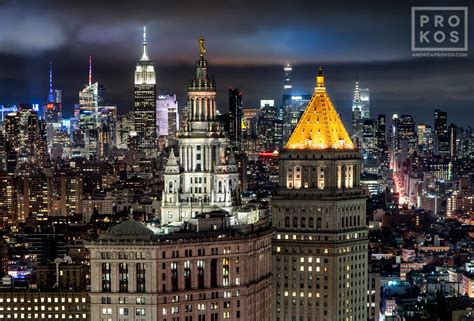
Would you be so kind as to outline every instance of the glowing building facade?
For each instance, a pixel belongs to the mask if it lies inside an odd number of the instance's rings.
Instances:
[[[157,96],[156,104],[157,108],[156,118],[156,125],[157,135],[160,136],[165,137],[168,145],[174,145],[176,141],[176,137],[179,123],[178,104],[176,94],[169,95],[167,94],[161,94]]]
[[[172,151],[165,169],[161,213],[161,220],[164,225],[175,222],[182,223],[200,214],[217,210],[223,210],[232,215],[239,186],[237,165],[233,153],[228,153],[228,148],[230,143],[223,130],[222,124],[217,120],[216,91],[215,81],[209,78],[208,73],[207,61],[205,57],[204,41],[201,37],[200,42],[201,47],[199,59],[196,64],[196,72],[195,79],[188,84],[187,114],[186,121],[178,137],[179,156],[177,158]]]
[[[320,69],[313,96],[287,144],[279,155],[279,185],[276,193],[272,199],[272,223],[277,232],[273,244],[274,306],[272,319],[276,321],[295,320],[326,320],[336,321],[355,320],[367,321],[367,257],[368,253],[367,234],[365,219],[365,197],[360,184],[361,163],[360,156],[343,125],[326,92],[323,75]]]
[[[143,51],[142,57],[136,66],[135,73],[134,102],[134,135],[136,135],[138,144],[137,148],[143,149],[148,155],[153,154],[157,142],[156,121],[156,76],[153,64],[149,58],[147,51],[146,28],[144,28]]]
[[[362,148],[363,133],[364,121],[370,118],[370,93],[369,89],[365,88],[360,88],[357,80],[355,84],[353,99],[352,102],[352,131],[351,138],[354,143],[359,149]]]
[[[89,82],[82,91],[79,92],[79,96],[78,117],[79,119],[74,141],[75,149],[75,155],[87,158],[96,158],[97,156],[99,137],[99,106],[104,105],[105,88],[97,82],[93,83],[92,80],[92,60],[89,56]]]

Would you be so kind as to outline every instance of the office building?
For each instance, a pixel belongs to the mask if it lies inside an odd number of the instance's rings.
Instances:
[[[74,145],[77,155],[88,159],[97,157],[99,136],[99,106],[104,105],[105,90],[103,86],[97,82],[93,83],[92,80],[92,58],[89,56],[89,82],[82,91],[79,92],[79,103],[77,111],[78,121],[78,127],[74,134]]]
[[[86,245],[91,254],[91,321],[100,321],[105,319],[120,320],[131,318],[147,321],[164,320],[227,320],[270,321],[271,305],[271,243],[272,231],[267,223],[237,228],[229,228],[222,213],[210,213],[205,216],[196,217],[190,220],[186,230],[172,234],[157,234],[147,227],[137,221],[129,220],[119,224]]]
[[[27,291],[17,290],[8,290],[4,291],[0,291],[0,320],[30,320],[34,321],[51,320],[58,320],[62,321],[71,320],[86,321],[90,320],[90,309],[89,294],[85,292],[44,292],[31,290]]]
[[[352,140],[356,146],[356,147],[361,148],[362,138],[362,106],[360,94],[360,90],[358,81],[356,81],[355,85],[353,98],[352,103],[352,131],[351,136]]]
[[[284,90],[284,94],[286,94],[291,95],[292,91],[292,87],[291,80],[292,74],[293,68],[292,70],[292,65],[288,63],[284,67],[284,84],[283,88]]]
[[[47,124],[52,126],[53,128],[55,123],[58,128],[62,120],[62,113],[61,90],[53,90],[53,81],[52,64],[50,61],[49,78],[49,95],[48,93],[47,101],[44,105],[44,118]]]
[[[361,118],[364,119],[370,119],[370,90],[367,88],[360,88],[359,90],[360,94],[361,114]]]
[[[242,95],[241,91],[237,88],[229,88],[229,131],[228,133],[231,145],[236,147],[240,147],[241,142],[242,128]]]
[[[176,94],[169,95],[167,94],[161,94],[157,96],[156,107],[157,105],[157,135],[166,138],[168,145],[174,145],[176,142],[177,132],[179,124],[178,105]]]
[[[284,94],[283,97],[282,114],[281,118],[282,136],[282,143],[276,148],[281,149],[288,140],[292,132],[297,124],[307,105],[311,98],[311,95],[298,95]]]
[[[135,74],[134,101],[134,129],[137,139],[138,144],[137,148],[142,149],[149,155],[154,154],[157,142],[156,119],[157,108],[156,107],[156,76],[154,66],[148,56],[147,48],[146,27],[144,27],[143,40],[143,51],[141,59],[136,65]]]
[[[273,298],[274,306],[272,319],[277,321],[294,320],[325,320],[338,321],[352,320],[367,321],[367,264],[368,246],[365,216],[366,199],[360,185],[361,162],[359,153],[352,142],[326,92],[324,77],[320,68],[317,78],[315,90],[312,98],[288,142],[279,155],[279,187],[272,200],[272,223],[276,230],[273,246],[273,265],[274,283]]]
[[[173,95],[174,99],[174,103],[169,105],[167,113],[168,113],[168,130],[167,141],[169,146],[175,146],[177,143],[177,136],[179,128],[180,121],[179,114],[178,101],[177,103],[176,95]]]
[[[449,147],[450,155],[451,159],[455,159],[457,155],[457,127],[455,124],[451,123],[449,126],[448,130],[449,134]]]
[[[434,118],[434,124],[433,128],[434,130],[435,144],[435,148],[436,154],[443,156],[449,156],[449,137],[447,121],[447,112],[442,111],[436,108]]]

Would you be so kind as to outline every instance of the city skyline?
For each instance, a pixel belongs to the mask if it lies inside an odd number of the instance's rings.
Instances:
[[[474,154],[472,57],[467,53],[468,7],[433,8],[438,3],[385,6],[383,2],[361,1],[353,7],[334,1],[262,4],[236,0],[166,4],[143,0],[83,1],[65,5],[65,0],[7,1],[0,15],[0,320],[163,321],[474,321]],[[408,42],[406,18],[412,12],[413,43]],[[451,36],[439,48],[439,35],[447,34]]]
[[[471,94],[474,80],[470,71],[474,63],[471,54],[464,58],[412,58],[410,48],[410,6],[398,4],[389,11],[393,18],[387,18],[388,13],[372,2],[363,2],[352,12],[354,25],[347,31],[348,19],[340,2],[324,6],[321,21],[316,23],[303,14],[304,9],[312,9],[313,4],[301,2],[287,9],[286,16],[266,11],[262,5],[239,2],[231,2],[218,5],[207,4],[194,10],[199,13],[212,7],[214,22],[208,22],[196,17],[197,27],[181,23],[189,14],[179,15],[176,7],[164,5],[160,8],[146,7],[144,0],[134,7],[124,4],[111,7],[101,23],[80,23],[85,16],[84,6],[90,9],[107,10],[103,5],[86,2],[65,8],[59,2],[49,1],[39,5],[29,5],[7,2],[3,23],[5,36],[0,38],[1,50],[0,103],[6,106],[23,102],[43,103],[47,98],[49,61],[53,61],[54,85],[63,91],[64,113],[71,116],[77,93],[87,81],[87,57],[92,54],[94,62],[93,77],[105,85],[109,102],[116,104],[120,115],[133,109],[133,88],[130,84],[136,60],[140,57],[141,27],[147,24],[150,43],[149,55],[157,70],[157,88],[159,93],[176,93],[180,106],[185,100],[187,73],[194,63],[195,50],[192,45],[198,35],[203,34],[212,53],[209,58],[213,65],[210,73],[217,79],[218,107],[222,112],[227,110],[226,95],[227,87],[239,87],[243,93],[244,108],[257,107],[260,99],[275,99],[278,104],[284,78],[282,68],[285,63],[292,63],[294,69],[292,82],[295,93],[306,94],[312,91],[314,73],[321,64],[332,76],[331,85],[334,102],[346,125],[350,123],[352,86],[358,74],[362,87],[371,88],[373,114],[411,113],[417,121],[427,123],[432,117],[434,109],[440,108],[451,112],[449,121],[464,126],[468,126],[474,99]],[[384,29],[390,30],[384,37],[366,22],[361,23],[365,17],[382,21]],[[7,23],[20,10],[29,22],[15,28]],[[272,29],[271,18],[292,22]],[[245,28],[239,28],[232,10],[246,22]],[[54,19],[59,13],[67,22],[60,23]],[[42,30],[45,34],[32,39],[31,35]],[[224,28],[216,28],[224,19],[226,23]],[[124,9],[130,10],[130,14],[123,16]],[[42,24],[36,24],[38,17],[42,17]],[[356,41],[358,35],[362,35],[362,41]],[[339,23],[329,23],[330,18]],[[155,8],[156,16],[150,14]]]

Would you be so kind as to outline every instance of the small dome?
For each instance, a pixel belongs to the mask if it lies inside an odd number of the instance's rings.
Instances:
[[[108,231],[100,236],[101,239],[115,239],[138,240],[150,240],[155,233],[152,231],[143,224],[133,219],[128,219],[130,220],[125,221],[114,226],[108,229]]]

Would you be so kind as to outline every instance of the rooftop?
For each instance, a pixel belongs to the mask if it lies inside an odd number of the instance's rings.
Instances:
[[[353,150],[354,146],[339,116],[327,94],[324,82],[324,78],[321,67],[316,80],[316,86],[313,95],[304,112],[288,141],[284,149],[289,150],[297,149],[302,150],[325,150],[329,149],[344,150]]]

